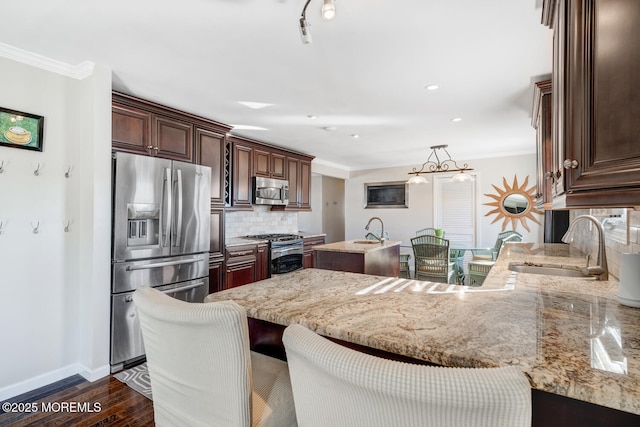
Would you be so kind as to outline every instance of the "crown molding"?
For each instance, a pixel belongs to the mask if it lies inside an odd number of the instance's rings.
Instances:
[[[81,80],[92,75],[95,63],[89,61],[85,61],[75,66],[40,55],[17,48],[6,44],[0,43],[0,56],[12,60],[62,75],[79,80]]]

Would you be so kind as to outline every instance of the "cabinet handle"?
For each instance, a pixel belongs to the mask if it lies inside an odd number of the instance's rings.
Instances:
[[[150,156],[152,153],[153,146],[150,145],[146,147],[147,150]]]
[[[157,154],[159,150],[159,147],[155,146],[157,147],[153,147],[153,149],[156,153]]]
[[[552,172],[549,171],[545,173],[544,176],[545,179],[553,179],[555,178],[555,174]]]
[[[564,168],[567,169],[574,169],[578,167],[578,162],[579,161],[575,160],[566,159],[563,163]]]

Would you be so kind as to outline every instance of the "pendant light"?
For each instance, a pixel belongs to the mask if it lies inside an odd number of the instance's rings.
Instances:
[[[406,182],[410,184],[417,184],[428,183],[428,179],[421,175],[435,173],[439,173],[460,172],[452,177],[452,182],[464,182],[473,181],[473,176],[463,173],[474,169],[468,167],[468,163],[460,166],[451,157],[447,150],[448,145],[437,145],[429,147],[432,151],[427,160],[422,165],[420,169],[414,168],[408,174],[413,176]],[[444,152],[445,158],[442,152]]]

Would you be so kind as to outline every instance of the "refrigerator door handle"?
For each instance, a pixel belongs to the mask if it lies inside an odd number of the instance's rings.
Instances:
[[[182,169],[176,169],[177,187],[177,198],[176,202],[177,210],[177,216],[176,221],[174,225],[174,230],[176,234],[176,238],[173,246],[179,247],[181,244],[182,227],[183,215],[183,190]]]
[[[168,295],[200,287],[204,285],[205,283],[204,281],[200,281],[200,282],[193,284],[177,288],[162,291],[163,293]]]
[[[171,234],[172,213],[173,205],[173,197],[171,189],[172,181],[170,168],[165,168],[165,173],[163,193],[163,201],[165,217],[165,221],[164,228],[162,236],[162,241],[161,245],[164,247],[168,247]]]
[[[129,265],[124,269],[127,271],[142,270],[161,267],[194,263],[198,261],[197,259],[186,259],[188,260],[183,260],[169,261],[150,264],[136,265]]]

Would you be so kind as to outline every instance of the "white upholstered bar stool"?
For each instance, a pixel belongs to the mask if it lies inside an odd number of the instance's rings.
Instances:
[[[473,427],[523,427],[531,425],[531,387],[526,377],[517,367],[485,368],[454,368],[417,365],[383,359],[352,350],[330,341],[299,325],[290,325],[284,332],[283,339],[289,366],[299,427]]]
[[[161,426],[272,427],[297,426],[288,370],[286,362],[250,351],[247,319],[245,309],[233,301],[206,303],[188,303],[170,297],[150,287],[140,287],[134,294],[134,300],[139,314],[152,390],[155,424]]]

